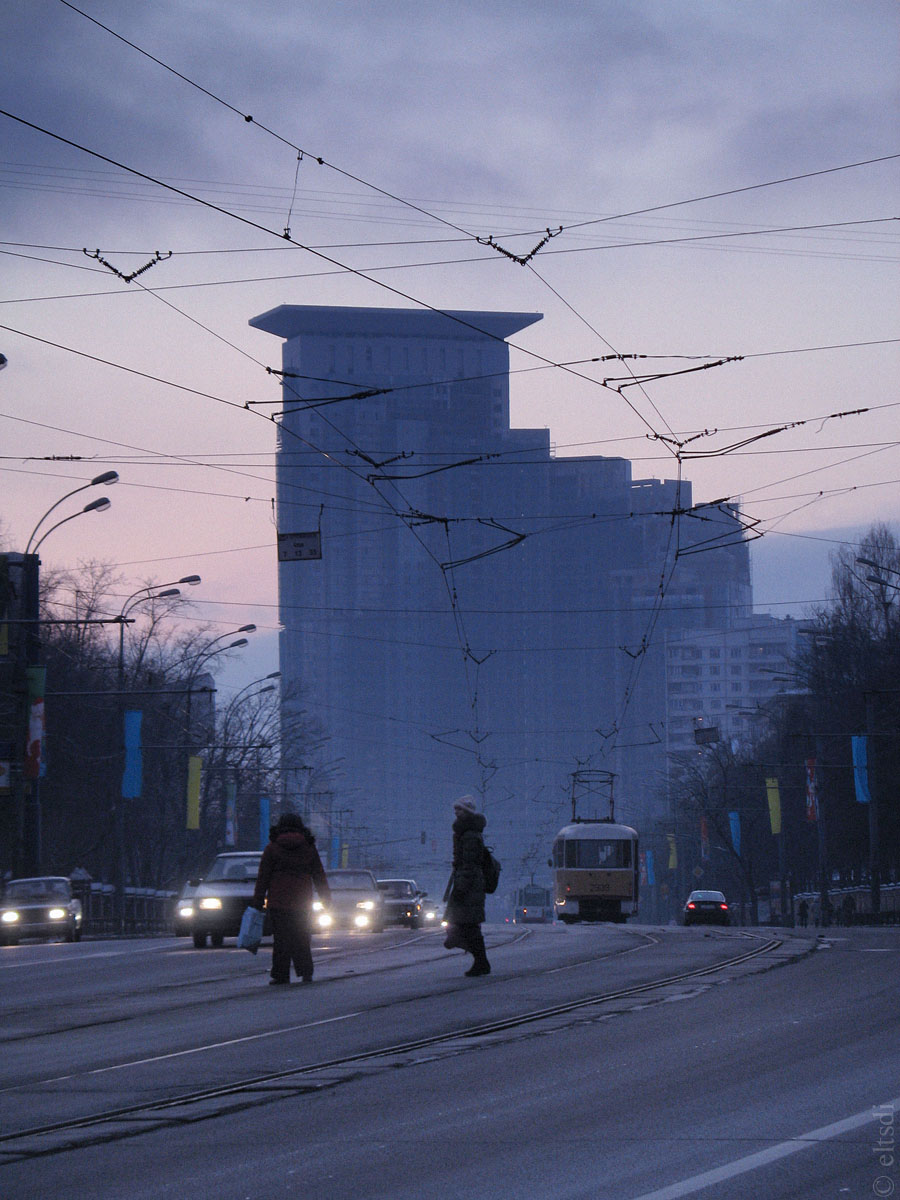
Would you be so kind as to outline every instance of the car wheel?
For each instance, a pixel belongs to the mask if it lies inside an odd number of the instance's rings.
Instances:
[[[214,932],[210,934],[210,941],[213,948],[220,948],[223,946],[224,938],[224,934],[220,932]]]
[[[207,941],[207,933],[193,932],[193,943],[195,948],[202,949],[206,947]]]

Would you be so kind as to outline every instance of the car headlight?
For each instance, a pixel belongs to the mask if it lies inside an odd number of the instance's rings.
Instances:
[[[354,919],[354,925],[358,928],[366,928],[370,923],[370,918],[365,912],[359,912]]]
[[[193,905],[187,904],[179,907],[178,912],[178,917],[186,919],[192,917],[194,914],[194,909]]]
[[[56,907],[49,910],[48,915],[49,919],[54,920],[63,920],[67,915],[67,909]]]
[[[216,897],[205,897],[199,903],[199,907],[204,910],[220,910],[222,907],[222,902],[220,898]]]
[[[375,906],[375,902],[371,900],[364,900],[357,903],[356,907],[366,912],[370,912],[374,910]]]
[[[433,911],[429,911],[425,913],[425,919],[428,920],[432,920],[432,921],[436,919],[436,913]]]
[[[320,928],[325,929],[330,927],[333,923],[333,919],[331,915],[324,911],[318,913],[317,922]]]
[[[319,913],[324,911],[324,907],[323,903],[319,900],[314,900],[312,906],[312,911]]]
[[[0,920],[5,924],[12,924],[18,922],[20,918],[20,914],[16,911],[12,910],[4,910],[0,916]]]

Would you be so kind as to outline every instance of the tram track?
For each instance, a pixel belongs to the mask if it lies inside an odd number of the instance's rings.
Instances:
[[[204,1121],[334,1087],[380,1071],[409,1066],[465,1052],[489,1042],[508,1039],[510,1034],[551,1028],[561,1020],[601,1011],[602,1006],[645,997],[663,998],[666,991],[692,981],[705,980],[775,952],[784,944],[780,938],[770,938],[751,948],[704,966],[463,1028],[458,1028],[276,1071],[270,1071],[227,1083],[37,1126],[0,1134],[0,1168],[13,1163]]]

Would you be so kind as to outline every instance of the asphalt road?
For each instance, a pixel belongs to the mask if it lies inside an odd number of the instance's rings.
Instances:
[[[900,929],[799,931],[590,926],[486,927],[493,974],[465,979],[466,956],[443,950],[437,931],[318,937],[315,985],[268,988],[266,946],[257,958],[231,948],[197,951],[183,938],[24,945],[0,949],[0,1197],[122,1200],[277,1198],[311,1194],[323,1200],[669,1200],[677,1197],[824,1200],[893,1195],[900,1182],[895,1140],[900,1104]]]

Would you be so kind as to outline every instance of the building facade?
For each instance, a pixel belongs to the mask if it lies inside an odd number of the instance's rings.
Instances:
[[[325,726],[342,828],[370,862],[436,873],[447,860],[452,798],[468,791],[483,798],[490,838],[513,874],[529,861],[544,864],[555,829],[568,817],[572,773],[585,765],[614,773],[618,816],[640,825],[659,816],[665,803],[665,635],[683,628],[723,628],[750,611],[749,562],[737,512],[725,506],[694,510],[689,483],[633,479],[629,461],[610,457],[553,457],[548,430],[510,427],[508,337],[541,319],[539,314],[282,306],[251,320],[251,325],[283,339],[284,392],[277,455],[277,521],[279,534],[320,533],[322,558],[280,563],[279,584],[284,704],[305,706]],[[305,769],[285,748],[289,794],[300,804]]]

